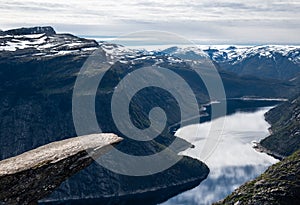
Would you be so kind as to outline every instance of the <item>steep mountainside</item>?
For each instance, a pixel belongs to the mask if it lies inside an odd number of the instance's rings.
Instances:
[[[274,108],[265,114],[266,120],[272,125],[270,129],[271,131],[271,135],[261,141],[260,143],[263,147],[272,152],[284,156],[288,156],[300,148],[300,96],[284,103]]]
[[[76,135],[72,115],[72,94],[76,76],[86,59],[95,49],[100,48],[97,42],[83,39],[67,34],[57,34],[49,28],[38,27],[13,31],[3,32],[1,37],[0,72],[1,85],[0,90],[0,113],[1,117],[0,126],[0,159],[12,157],[40,146]],[[103,201],[108,199],[111,203],[115,201],[116,204],[120,197],[123,203],[133,204],[133,199],[137,200],[142,196],[151,205],[162,201],[185,190],[192,188],[205,179],[209,171],[203,163],[184,156],[181,161],[174,166],[158,174],[142,177],[131,177],[114,173],[95,163],[62,184],[48,199],[52,201],[88,198],[98,198]],[[142,127],[146,127],[148,122],[148,111],[154,106],[160,106],[168,110],[168,124],[173,124],[179,120],[178,106],[168,93],[146,90],[136,102],[132,104],[132,120]],[[96,111],[99,123],[103,132],[112,132],[122,136],[113,123],[110,111],[110,104],[112,92],[120,77],[127,71],[127,67],[120,62],[114,65],[111,72],[107,74],[112,76],[101,86],[105,88],[97,93],[96,102]],[[140,155],[149,155],[162,150],[176,138],[165,129],[164,135],[152,141],[141,143],[126,139],[116,147],[120,150],[129,154]],[[147,61],[136,59],[136,68],[143,65],[150,65]],[[192,145],[182,140],[182,149]],[[169,153],[171,158],[177,157],[177,150]],[[109,50],[109,44],[104,49]]]
[[[137,93],[130,106],[131,119],[137,127],[147,128],[150,122],[148,116],[151,109],[158,106],[165,110],[167,117],[167,124],[163,133],[154,140],[147,142],[138,142],[130,140],[119,131],[113,121],[111,113],[111,99],[115,88],[123,77],[133,71],[146,66],[151,68],[155,65],[167,68],[181,75],[188,83],[196,95],[199,104],[208,102],[209,100],[206,89],[202,81],[191,68],[189,63],[181,58],[160,53],[127,49],[119,45],[104,43],[99,44],[92,40],[87,40],[68,34],[58,34],[50,27],[35,27],[0,32],[0,117],[0,159],[11,157],[40,146],[55,141],[65,139],[71,136],[76,136],[72,115],[72,97],[74,84],[79,71],[89,55],[98,48],[106,54],[111,53],[117,62],[113,64],[101,83],[95,99],[97,119],[103,132],[115,133],[125,139],[116,148],[126,153],[136,155],[149,155],[165,149],[175,138],[169,131],[167,127],[180,122],[180,111],[178,103],[171,94],[160,89],[144,89]],[[88,198],[98,198],[105,200],[110,197],[117,201],[121,198],[124,203],[133,204],[132,200],[142,196],[150,204],[158,203],[179,192],[193,187],[199,184],[208,174],[208,169],[203,163],[185,156],[178,164],[161,173],[144,177],[132,177],[116,174],[94,163],[89,167],[66,181],[56,192],[52,194],[49,200]],[[258,96],[263,97],[287,97],[296,92],[298,88],[292,83],[275,80],[269,80],[246,76],[240,77],[234,73],[226,71],[216,65],[219,70],[228,97]],[[171,151],[171,157],[177,156],[177,152],[191,145],[182,140],[180,149]],[[153,69],[153,75],[161,75]]]
[[[265,172],[254,180],[246,183],[236,190],[222,201],[214,204],[239,205],[262,205],[260,204],[269,205],[296,205],[300,204],[300,151],[298,151],[293,154],[282,161],[272,166]]]

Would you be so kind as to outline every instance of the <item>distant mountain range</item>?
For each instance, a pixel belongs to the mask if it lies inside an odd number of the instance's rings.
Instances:
[[[1,70],[0,77],[3,83],[0,89],[4,91],[15,90],[23,86],[24,82],[28,88],[26,92],[33,90],[45,93],[59,93],[72,89],[72,80],[75,72],[83,63],[85,59],[97,49],[102,49],[106,52],[111,54],[117,59],[117,63],[113,67],[117,70],[118,74],[124,75],[130,70],[125,68],[135,68],[144,65],[154,65],[176,69],[180,72],[184,72],[191,82],[199,85],[199,79],[195,79],[191,78],[193,72],[187,68],[190,66],[183,59],[197,60],[209,56],[213,61],[219,71],[226,89],[227,97],[257,96],[258,97],[288,97],[298,92],[298,87],[300,83],[299,60],[299,46],[206,46],[182,48],[178,47],[173,47],[163,50],[150,51],[144,50],[129,49],[120,45],[113,44],[80,38],[70,34],[57,34],[52,27],[34,27],[32,28],[24,28],[5,31],[1,31],[0,36],[0,61],[3,65]],[[199,86],[194,88],[202,104],[208,100],[206,91]],[[24,67],[20,63],[29,63]],[[76,69],[72,68],[72,64],[76,64]],[[45,67],[53,67],[53,69],[45,69]],[[47,61],[50,65],[44,65]],[[10,69],[16,67],[17,65],[18,69]],[[36,78],[37,74],[39,77],[38,81]],[[274,66],[272,62],[277,62]],[[60,62],[63,66],[58,66]],[[36,72],[27,72],[32,70]]]
[[[223,45],[215,46],[179,47],[171,47],[164,50],[152,51],[127,49],[119,45],[110,44],[103,42],[98,45],[96,41],[79,38],[69,34],[61,34],[57,35],[53,28],[49,27],[36,27],[32,28],[25,28],[3,31],[0,34],[0,51],[5,52],[14,51],[14,56],[20,56],[28,54],[35,56],[54,56],[65,55],[80,52],[83,54],[88,51],[92,51],[96,49],[100,46],[108,50],[113,50],[114,54],[124,58],[127,53],[127,59],[130,55],[133,59],[141,55],[159,55],[166,54],[172,57],[183,57],[193,59],[201,58],[203,55],[207,55],[223,69],[233,72],[241,76],[253,76],[265,79],[265,78],[294,81],[295,76],[299,76],[300,64],[300,46],[267,45],[257,46],[227,46]],[[169,59],[173,61],[178,62],[178,59]]]
[[[265,78],[285,80],[292,80],[299,74],[300,66],[300,46],[291,46],[269,45],[263,46],[211,46],[187,47],[188,48],[173,47],[162,51],[170,55],[183,56],[188,56],[191,58],[196,58],[204,54],[208,56],[214,61],[223,69],[233,72],[241,76],[253,76],[265,79]]]
[[[205,56],[211,58],[221,77],[224,85],[227,97],[231,98],[250,97],[277,98],[288,98],[300,92],[299,47],[281,46],[267,46],[247,48],[231,47],[224,49],[210,49],[182,48],[175,47],[164,50],[151,51],[130,49],[119,45],[80,38],[70,34],[57,34],[52,27],[35,27],[10,30],[0,32],[0,117],[0,158],[4,159],[54,141],[76,136],[72,115],[72,94],[77,75],[87,58],[97,49],[113,56],[115,61],[100,86],[104,89],[97,93],[96,100],[96,108],[97,120],[103,132],[113,132],[124,138],[113,122],[110,103],[114,89],[125,75],[142,67],[161,66],[169,69],[180,75],[190,86],[197,98],[200,107],[210,101],[208,94],[203,82],[190,67],[190,61],[200,61]],[[149,197],[148,204],[154,204],[164,200],[184,190],[189,189],[199,184],[208,175],[208,169],[203,163],[185,156],[180,162],[173,167],[156,175],[138,178],[115,174],[95,164],[71,178],[60,187],[49,199],[54,200],[65,200],[83,198],[113,198],[124,202],[138,196]],[[130,112],[133,123],[141,128],[146,128],[149,124],[148,114],[152,108],[158,106],[163,108],[167,115],[167,127],[180,122],[180,115],[178,103],[169,93],[158,89],[150,90],[145,89],[141,92],[131,105]],[[126,138],[117,148],[129,154],[140,155],[147,155],[155,153],[163,149],[171,143],[175,138],[166,128],[163,133],[153,141],[142,143],[137,143]],[[192,145],[182,140],[182,149]],[[153,76],[161,74],[153,70]],[[178,155],[174,150],[172,156]]]

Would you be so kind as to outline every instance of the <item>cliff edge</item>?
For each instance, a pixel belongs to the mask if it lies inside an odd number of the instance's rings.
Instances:
[[[20,204],[24,205],[29,204],[36,204],[38,200],[43,198],[50,193],[69,177],[88,166],[93,162],[93,157],[97,157],[106,152],[110,149],[110,145],[120,142],[123,139],[113,134],[92,134],[68,139],[51,143],[29,151],[17,156],[0,161],[0,200],[6,204]]]

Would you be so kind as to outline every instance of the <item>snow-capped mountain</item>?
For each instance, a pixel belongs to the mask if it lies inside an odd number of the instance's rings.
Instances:
[[[98,48],[98,44],[96,41],[79,38],[70,34],[58,34],[50,27],[36,27],[32,28],[26,28],[4,31],[0,33],[0,56],[9,56],[9,54],[13,54],[13,57],[33,57],[37,56],[48,57],[59,56],[69,54],[76,54],[87,55]]]
[[[186,58],[177,56],[175,55],[169,55],[164,52],[162,52],[158,50],[134,49],[128,48],[121,45],[114,44],[106,42],[99,42],[99,46],[107,53],[113,56],[113,62],[117,62],[122,64],[126,64],[130,68],[133,66],[143,63],[147,62],[149,64],[147,65],[166,66],[174,65],[181,66],[182,68],[186,67]]]
[[[87,56],[100,47],[107,53],[113,56],[115,62],[117,61],[123,64],[137,64],[142,61],[152,62],[151,65],[169,65],[176,64],[183,67],[188,60],[200,60],[204,58],[209,58],[215,62],[220,68],[237,74],[243,76],[253,76],[261,78],[267,78],[283,80],[291,80],[300,74],[300,46],[267,45],[265,46],[231,46],[227,45],[211,46],[179,47],[172,47],[162,50],[131,49],[124,46],[106,42],[98,42],[91,40],[77,37],[70,34],[58,34],[50,27],[35,27],[33,28],[24,28],[5,31],[0,31],[0,57],[16,58],[27,57],[24,59],[32,59],[44,57],[49,57],[64,56],[68,55]]]
[[[300,63],[300,46],[292,46],[276,45],[254,46],[250,46],[216,45],[208,46],[200,45],[193,47],[172,47],[164,50],[161,52],[167,53],[173,55],[204,55],[206,54],[210,56],[212,60],[214,60],[217,62],[229,62],[233,64],[236,64],[243,61],[244,59],[258,55],[260,57],[272,58],[276,58],[276,55],[280,55],[287,58],[291,61],[296,63]]]
[[[183,56],[191,58],[200,58],[207,55],[223,69],[237,73],[239,75],[251,75],[262,78],[269,78],[285,80],[292,79],[296,74],[300,72],[300,46],[287,46],[277,45],[255,46],[226,46],[209,46],[187,47],[174,47],[161,51],[169,55],[178,56]]]
[[[152,52],[142,49],[132,49],[119,45],[106,42],[95,42],[97,41],[77,37],[70,34],[58,34],[50,27],[35,27],[33,28],[26,28],[3,31],[0,34],[0,57],[9,58],[16,58],[28,60],[28,59],[47,58],[70,55],[83,57],[88,56],[98,48],[102,48],[107,54],[112,56],[115,62],[117,61],[124,64],[131,63],[135,64],[141,61],[145,61],[150,60],[154,63],[160,63],[164,61],[168,61],[171,63],[181,62],[182,61],[171,56],[167,58],[161,59],[162,55],[152,51]]]
[[[102,42],[100,45],[105,51],[113,55],[122,63],[127,64],[131,62],[143,60],[153,61],[153,64],[160,65],[180,63],[183,67],[185,62],[189,61],[206,59],[209,58],[217,64],[221,69],[236,73],[241,76],[253,76],[261,78],[266,78],[284,80],[291,80],[300,73],[300,46],[267,45],[265,46],[230,46],[222,45],[212,46],[178,47],[172,47],[162,50],[130,49],[119,45]]]

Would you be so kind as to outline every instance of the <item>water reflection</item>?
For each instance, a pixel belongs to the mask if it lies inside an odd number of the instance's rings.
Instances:
[[[204,141],[211,129],[211,123],[209,122],[185,127],[177,131],[176,135],[187,140],[195,145],[195,148],[184,151],[181,154],[193,157],[203,161],[208,165],[211,171],[208,178],[197,187],[189,191],[183,193],[162,204],[167,205],[181,205],[186,204],[191,205],[210,204],[223,198],[245,182],[256,177],[264,171],[270,165],[277,162],[275,159],[265,154],[257,152],[252,148],[252,141],[257,141],[269,135],[267,128],[270,126],[264,119],[264,113],[268,111],[271,107],[265,107],[251,113],[249,112],[238,112],[226,117],[222,136],[217,148],[208,159],[201,159],[201,151]],[[214,120],[224,120],[223,117]]]

